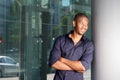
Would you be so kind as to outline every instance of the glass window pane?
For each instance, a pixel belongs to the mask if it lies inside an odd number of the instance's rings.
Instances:
[[[15,64],[16,63],[13,59],[7,58],[5,58],[6,62],[7,63],[11,64]]]
[[[19,76],[15,77],[17,76],[11,77],[20,80],[48,80],[51,74],[52,74],[52,79],[55,72],[55,70],[54,69],[49,67],[48,64],[48,60],[50,52],[56,37],[60,35],[65,34],[72,30],[73,28],[72,24],[73,16],[78,12],[83,12],[87,14],[89,18],[90,22],[89,23],[89,28],[91,25],[91,0],[0,0],[0,55],[2,56],[6,56],[10,57],[19,63]],[[88,31],[85,35],[89,38],[91,39],[91,29],[90,27]],[[84,78],[90,80],[90,71],[89,69],[88,71],[85,75],[89,76],[89,78],[87,77]],[[13,62],[11,60],[7,60],[7,62],[11,63],[15,63]],[[10,79],[9,77],[4,80]]]

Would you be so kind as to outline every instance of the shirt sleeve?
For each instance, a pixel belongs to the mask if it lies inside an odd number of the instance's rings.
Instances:
[[[54,43],[53,47],[50,53],[49,60],[49,66],[51,67],[61,56],[60,43],[61,41],[59,36],[58,39],[57,37]]]
[[[87,70],[90,66],[93,58],[94,48],[93,43],[92,42],[88,42],[86,46],[86,48],[85,53],[84,51],[82,58],[81,56],[80,60],[82,64],[85,68]]]

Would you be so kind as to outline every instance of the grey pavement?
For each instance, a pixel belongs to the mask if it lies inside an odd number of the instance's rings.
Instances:
[[[19,78],[17,77],[11,77],[7,78],[0,78],[0,80],[19,80]]]
[[[84,80],[91,80],[91,76],[90,72],[92,71],[88,70],[89,71],[85,72],[84,76]],[[19,77],[10,77],[8,78],[0,78],[0,80],[19,80]],[[54,73],[50,74],[47,74],[47,80],[53,80],[54,74]]]
[[[84,80],[91,80],[91,73],[90,69],[88,70],[84,73]],[[47,76],[47,80],[53,80],[54,74],[48,74]]]

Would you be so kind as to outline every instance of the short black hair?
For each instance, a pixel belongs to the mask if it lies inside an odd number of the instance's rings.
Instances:
[[[84,13],[77,13],[74,17],[73,21],[74,20],[75,21],[80,17],[86,17],[88,20],[88,16]]]

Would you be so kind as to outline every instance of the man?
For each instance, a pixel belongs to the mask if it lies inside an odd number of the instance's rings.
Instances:
[[[50,66],[56,69],[56,71],[55,75],[54,80],[83,80],[83,74],[89,67],[93,58],[93,53],[94,49],[93,44],[89,39],[84,36],[85,33],[88,29],[88,23],[89,21],[87,16],[83,13],[79,13],[77,14],[76,14],[74,18],[73,23],[74,30],[67,34],[60,36],[56,39],[53,47],[50,54],[49,63]]]

